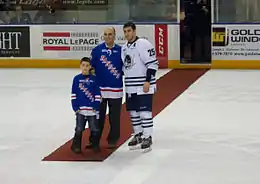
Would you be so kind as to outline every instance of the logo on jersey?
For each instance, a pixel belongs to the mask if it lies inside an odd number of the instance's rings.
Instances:
[[[134,66],[134,64],[133,60],[130,55],[126,54],[128,55],[125,55],[124,62],[125,69],[129,70],[130,69]]]
[[[102,49],[102,52],[106,52],[108,55],[109,56],[113,55],[112,54],[112,50],[110,49]]]
[[[101,60],[104,65],[105,63],[105,65],[110,72],[111,74],[112,72],[113,76],[115,76],[118,80],[120,78],[120,74],[117,69],[113,66],[112,62],[107,60],[107,57],[103,55],[102,54],[100,60]]]
[[[88,78],[80,80],[79,81],[80,83],[88,85],[91,83],[95,82],[94,81]]]
[[[94,102],[94,97],[93,96],[87,88],[85,88],[83,83],[79,83],[79,87],[81,91],[82,90],[85,94],[87,98],[91,100],[91,102]]]

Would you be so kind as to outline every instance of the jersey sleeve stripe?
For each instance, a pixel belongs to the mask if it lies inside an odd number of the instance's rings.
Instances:
[[[133,80],[137,80],[146,79],[146,76],[143,76],[139,77],[127,77],[126,76],[125,81]],[[152,78],[155,79],[155,77]]]
[[[131,80],[125,81],[126,84],[131,83],[142,83],[146,82],[146,79],[143,79],[139,80]],[[156,81],[156,79],[154,78],[152,78],[151,81],[152,82]]]
[[[157,58],[156,60],[153,60],[145,63],[146,66],[150,64],[152,64],[158,62]]]
[[[71,94],[71,100],[73,100],[77,99],[76,94]]]
[[[146,76],[139,76],[137,77],[125,77],[125,80],[132,79],[139,79],[146,78]]]
[[[146,77],[141,77],[143,78],[134,78],[128,79],[130,78],[125,79],[125,84],[131,84],[135,83],[136,85],[136,83],[143,84],[146,82]],[[156,79],[154,75],[153,77],[152,77],[150,82],[156,82]]]
[[[139,83],[141,84],[125,84],[126,87],[130,87],[139,86],[143,86],[144,83]],[[156,82],[150,82],[150,85],[156,84]]]

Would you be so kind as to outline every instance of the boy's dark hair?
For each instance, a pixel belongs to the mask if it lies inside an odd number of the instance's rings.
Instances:
[[[132,22],[128,22],[124,24],[123,29],[128,28],[126,27],[130,27],[134,30],[136,30],[136,25]]]
[[[87,62],[91,64],[91,59],[88,57],[84,57],[80,60],[80,64],[83,62]],[[93,75],[95,75],[95,70],[92,66],[90,69],[90,73]]]
[[[91,63],[91,61],[89,57],[84,57],[80,60],[80,64],[83,62],[87,62]]]

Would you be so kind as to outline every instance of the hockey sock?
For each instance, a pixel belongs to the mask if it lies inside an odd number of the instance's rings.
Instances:
[[[133,128],[134,132],[134,134],[137,134],[143,131],[142,126],[140,115],[138,112],[134,111],[130,111],[130,115]]]
[[[153,121],[152,112],[146,111],[141,111],[140,113],[141,123],[142,121],[143,134],[145,138],[149,138],[147,137],[152,136],[153,128]]]

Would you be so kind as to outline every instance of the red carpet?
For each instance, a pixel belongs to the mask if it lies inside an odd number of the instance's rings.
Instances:
[[[189,87],[193,83],[200,77],[207,72],[207,69],[201,69],[197,70],[173,70],[158,80],[158,91],[154,97],[153,116],[155,116],[158,114],[168,105]],[[107,144],[106,142],[106,138],[108,134],[109,127],[108,118],[106,118],[106,123],[101,141],[101,145],[102,153],[95,154],[90,150],[84,150],[84,154],[78,155],[74,154],[70,149],[71,144],[71,140],[70,140],[50,154],[43,159],[43,161],[103,161],[117,149],[106,149]],[[130,138],[132,132],[132,128],[128,113],[126,112],[125,105],[123,107],[121,117],[121,136],[120,140],[118,144],[120,146],[121,145]],[[87,144],[89,135],[89,131],[87,129],[84,133],[83,146]],[[73,129],[72,134],[73,136]]]

